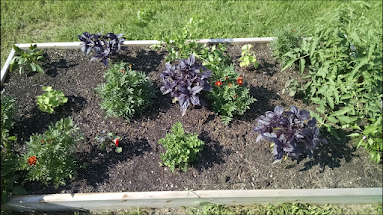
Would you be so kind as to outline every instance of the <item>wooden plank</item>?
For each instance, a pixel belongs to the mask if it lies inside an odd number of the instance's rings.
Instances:
[[[196,206],[209,203],[213,204],[228,205],[247,205],[260,204],[290,202],[307,203],[320,205],[329,203],[336,204],[369,204],[382,202],[382,188],[345,188],[341,189],[311,189],[281,190],[213,190],[191,191],[165,191],[143,192],[100,193],[53,194],[47,195],[35,195],[13,196],[4,208],[20,211],[63,211],[68,210],[72,211],[81,210],[105,210],[124,209],[140,207],[159,208],[167,207],[170,208],[176,208],[184,206]]]
[[[5,81],[5,76],[7,72],[9,67],[9,63],[14,56],[15,52],[15,51],[12,47],[12,49],[3,67],[1,71],[1,84],[2,86],[4,79]]]
[[[199,43],[211,44],[222,43],[236,44],[245,43],[265,43],[269,42],[274,39],[271,37],[261,37],[257,38],[237,38],[215,39],[197,39],[196,41]],[[28,50],[30,46],[36,44],[38,49],[79,49],[82,47],[81,42],[57,42],[53,43],[36,43],[18,44],[14,44],[24,50]],[[125,41],[123,45],[126,46],[149,46],[161,43],[157,40],[131,40],[129,41]],[[1,71],[1,84],[3,84],[4,78],[9,67],[9,62],[13,57],[16,52],[12,49]]]

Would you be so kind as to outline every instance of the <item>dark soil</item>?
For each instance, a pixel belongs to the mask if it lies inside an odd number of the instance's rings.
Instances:
[[[252,189],[304,189],[376,187],[382,187],[382,165],[371,162],[363,147],[356,150],[346,131],[341,133],[341,141],[322,131],[322,136],[328,140],[328,144],[318,146],[312,159],[304,155],[298,160],[288,159],[282,163],[272,165],[273,157],[269,142],[265,141],[256,142],[257,133],[252,131],[255,126],[257,117],[279,105],[289,109],[292,104],[300,109],[315,110],[315,106],[307,106],[301,100],[281,93],[285,83],[290,78],[299,78],[299,72],[293,68],[280,73],[280,66],[273,60],[270,47],[266,44],[253,44],[260,66],[255,70],[240,68],[238,62],[242,45],[228,46],[227,52],[244,78],[245,85],[250,88],[250,92],[257,100],[243,116],[238,116],[227,126],[221,123],[219,117],[208,107],[189,107],[184,117],[181,117],[178,103],[172,104],[170,95],[161,95],[159,89],[162,83],[159,77],[165,67],[166,50],[155,51],[148,48],[130,47],[111,59],[115,61],[122,60],[132,65],[132,69],[145,72],[149,76],[157,90],[154,104],[143,116],[137,117],[129,122],[116,118],[105,118],[105,112],[98,106],[101,101],[93,89],[105,81],[103,74],[107,68],[101,62],[89,62],[93,55],[85,55],[79,50],[46,50],[45,74],[31,73],[20,75],[18,73],[8,74],[3,87],[6,94],[17,98],[17,104],[20,108],[16,116],[16,127],[10,132],[16,135],[19,141],[13,148],[18,152],[22,152],[24,142],[29,140],[31,134],[44,132],[50,123],[54,123],[64,117],[71,116],[84,135],[84,140],[78,144],[75,154],[79,164],[87,164],[87,168],[79,169],[77,177],[67,181],[67,185],[55,189],[51,186],[47,187],[39,182],[24,182],[24,186],[30,194],[141,191],[191,190]],[[178,120],[183,124],[185,131],[199,134],[199,138],[204,141],[205,145],[196,162],[185,172],[177,170],[173,173],[168,167],[160,167],[161,160],[159,155],[166,150],[157,142],[166,135]],[[43,93],[41,86],[51,86],[55,89],[63,91],[69,99],[67,104],[56,109],[53,114],[43,113],[37,107],[35,97]],[[122,137],[120,144],[124,150],[120,154],[113,152],[108,153],[98,149],[99,143],[94,139],[103,130],[113,132]]]

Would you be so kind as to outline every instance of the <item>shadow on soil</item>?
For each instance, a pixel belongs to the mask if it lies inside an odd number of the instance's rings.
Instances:
[[[199,139],[205,142],[204,148],[203,149],[200,153],[198,160],[191,166],[200,172],[204,169],[208,169],[214,167],[214,165],[219,165],[225,163],[225,160],[222,158],[229,156],[231,152],[230,150],[225,150],[223,146],[221,146],[219,142],[213,140],[208,136],[208,132],[204,131],[202,131],[198,138]]]
[[[123,54],[117,54],[115,58],[114,57],[114,62],[118,62],[123,61],[124,63],[131,64],[132,66],[132,70],[140,71],[145,73],[147,75],[151,72],[156,70],[159,64],[163,61],[165,53],[157,54],[156,51],[149,50],[151,51],[148,51],[141,49],[138,51],[134,50],[130,50],[127,52],[136,52],[136,57],[133,57],[129,55]]]
[[[62,119],[72,115],[73,112],[78,112],[83,109],[87,102],[86,102],[85,98],[81,97],[71,96],[67,96],[68,102],[62,106],[56,107],[54,112],[51,114],[43,112],[36,106],[30,112],[25,114],[21,121],[16,121],[14,126],[13,132],[17,137],[18,139],[29,140],[30,136],[37,133],[39,134],[43,133],[47,130],[49,125],[54,124]],[[36,126],[37,125],[44,125],[44,127]],[[23,129],[27,127],[29,129]]]
[[[275,106],[271,104],[270,100],[280,100],[280,96],[278,95],[274,92],[267,89],[263,87],[251,87],[249,92],[257,101],[250,105],[250,109],[249,109],[241,116],[235,116],[234,119],[243,120],[249,122],[251,122],[257,119],[260,115],[264,115],[266,111],[274,111]],[[279,104],[283,106],[285,105],[283,104]]]
[[[44,63],[43,68],[46,74],[53,78],[57,76],[58,75],[57,68],[63,68],[63,69],[67,68],[71,68],[76,66],[79,64],[69,64],[65,59],[61,59],[57,61],[52,61],[50,60],[48,55],[46,54],[44,54],[44,56],[47,60],[45,64]],[[36,74],[34,73],[30,73],[31,75]]]
[[[299,171],[306,171],[310,169],[314,166],[319,165],[321,168],[320,173],[322,173],[325,169],[327,167],[332,169],[340,167],[342,160],[345,160],[347,163],[351,161],[352,158],[358,156],[353,154],[355,151],[355,147],[351,147],[346,145],[351,139],[347,135],[351,132],[347,132],[337,128],[336,133],[339,135],[340,139],[336,139],[333,135],[326,131],[321,130],[321,138],[325,138],[328,142],[328,144],[319,144],[314,152],[313,158],[308,161],[304,164],[305,167]],[[299,159],[298,163],[303,160],[304,159]]]
[[[78,177],[76,181],[86,180],[88,185],[95,187],[99,184],[105,182],[109,177],[108,172],[110,167],[113,166],[121,161],[122,162],[137,156],[141,156],[145,153],[153,150],[149,144],[147,139],[142,138],[137,140],[133,142],[129,141],[127,137],[121,137],[120,147],[122,147],[122,153],[115,153],[113,149],[110,153],[109,153],[104,150],[101,150],[97,147],[92,147],[90,154],[77,153],[76,155],[79,164],[83,163],[87,163],[86,168],[78,170]],[[62,187],[58,189],[64,190],[68,188]],[[78,190],[73,190],[74,193],[78,192]],[[99,155],[96,157],[92,157],[92,155]]]

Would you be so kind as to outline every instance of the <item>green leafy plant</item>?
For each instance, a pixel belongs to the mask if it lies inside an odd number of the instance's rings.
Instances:
[[[245,44],[242,48],[241,56],[239,60],[240,62],[240,67],[247,67],[252,64],[254,65],[254,68],[257,68],[259,64],[256,59],[255,54],[255,52],[251,51],[252,45],[248,44],[246,46]]]
[[[42,134],[35,134],[30,137],[30,141],[26,143],[26,152],[22,154],[22,156],[19,161],[17,169],[22,170],[26,170],[28,171],[26,179],[32,181],[36,180],[40,181],[48,186],[48,182],[53,181],[56,188],[60,185],[65,185],[65,178],[72,178],[76,173],[77,166],[74,158],[72,155],[74,149],[77,143],[82,139],[82,135],[77,133],[79,128],[75,125],[72,119],[69,117],[60,120],[54,125],[50,125],[48,130]]]
[[[172,133],[166,135],[166,138],[159,139],[159,144],[163,144],[164,148],[167,149],[165,153],[161,153],[160,155],[165,165],[169,167],[173,172],[177,166],[185,172],[187,171],[188,165],[197,159],[197,153],[203,149],[204,142],[198,139],[198,134],[185,133],[180,122],[176,122],[172,127]]]
[[[286,91],[287,90],[289,92],[289,96],[293,97],[294,96],[301,91],[302,91],[300,87],[300,85],[296,79],[291,79],[285,82],[285,88],[281,90],[283,91],[280,93],[284,94]]]
[[[104,75],[106,83],[102,84],[96,88],[96,91],[103,100],[100,105],[106,112],[106,116],[121,117],[129,121],[130,118],[137,114],[141,113],[152,104],[154,93],[151,83],[148,78],[144,73],[131,70],[131,67],[125,67],[125,63],[121,62],[112,65]]]
[[[28,51],[24,51],[15,45],[13,45],[13,48],[19,56],[14,57],[10,62],[10,72],[12,72],[18,69],[19,69],[19,73],[22,74],[26,68],[30,71],[34,72],[37,71],[41,73],[45,73],[41,66],[36,63],[39,61],[45,61],[45,58],[41,55],[43,51],[43,50],[38,51],[37,49],[37,45],[31,45]]]
[[[68,101],[68,100],[67,96],[66,98],[63,92],[58,90],[53,90],[52,87],[48,86],[48,87],[45,86],[41,88],[45,91],[47,92],[42,95],[37,96],[37,103],[39,107],[40,110],[44,112],[53,113],[54,109],[53,108],[57,107],[64,104]]]
[[[300,48],[303,37],[303,35],[302,30],[298,27],[294,28],[289,24],[280,29],[276,29],[273,34],[274,35],[273,39],[270,43],[270,45],[272,49],[272,54],[274,57],[280,64],[285,65],[287,61],[288,61],[292,58],[284,54],[295,48]]]
[[[247,87],[243,85],[243,78],[239,73],[234,71],[234,65],[231,65],[215,71],[212,76],[211,79],[214,83],[213,89],[208,93],[208,97],[211,103],[214,112],[219,114],[222,122],[227,125],[232,119],[233,115],[243,115],[246,110],[250,108],[249,106],[257,100],[250,95]]]
[[[348,128],[359,129],[359,123],[366,118],[375,119],[381,112],[382,90],[382,42],[381,40],[382,32],[378,30],[379,22],[369,20],[361,13],[345,4],[337,9],[335,13],[329,14],[324,18],[319,19],[312,35],[309,35],[309,39],[303,40],[299,48],[294,48],[283,55],[291,58],[285,65],[282,70],[286,69],[294,63],[298,61],[302,75],[306,67],[309,73],[303,77],[308,79],[301,87],[307,96],[306,101],[315,103],[319,106],[315,109],[319,112],[317,119],[324,126],[337,138],[334,127],[339,126],[343,128]],[[366,122],[365,129],[368,128],[370,123]],[[377,146],[380,144],[373,144],[371,145]]]
[[[95,138],[100,142],[100,147],[98,147],[102,150],[106,150],[108,153],[114,148],[115,148],[115,152],[120,153],[122,152],[122,147],[119,147],[119,142],[121,139],[121,137],[117,136],[116,136],[111,132],[107,133],[105,132],[107,131],[103,130],[101,135]]]
[[[382,116],[380,113],[377,118],[373,119],[369,119],[372,123],[364,127],[364,129],[361,128],[357,125],[354,126],[358,129],[359,133],[353,133],[349,135],[348,136],[356,138],[358,140],[357,145],[357,149],[361,146],[365,147],[370,154],[370,156],[371,160],[377,162],[378,164],[383,156],[383,152],[382,127]]]
[[[17,156],[12,152],[11,141],[15,141],[17,140],[15,136],[9,136],[9,132],[13,127],[14,124],[13,117],[17,110],[14,99],[8,96],[2,97],[1,102],[1,205],[2,205],[8,202],[9,198],[12,194],[18,195],[27,193],[25,189],[18,185],[15,186],[15,183],[20,179],[20,175],[15,173],[15,167]]]

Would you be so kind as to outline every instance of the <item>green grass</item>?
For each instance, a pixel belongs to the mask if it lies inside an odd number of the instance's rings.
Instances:
[[[363,214],[370,215],[378,215],[382,214],[382,204],[351,205],[315,205],[295,203],[285,203],[281,204],[274,204],[246,206],[239,206],[207,205],[196,207],[168,208],[155,209],[153,208],[140,208],[124,210],[117,210],[101,212],[86,213],[80,212],[56,213],[54,214],[91,215],[131,215],[164,214],[168,215],[173,214],[194,214],[207,215],[220,214],[225,215],[232,214],[236,215],[243,214],[265,214],[269,215],[300,214],[312,214],[321,215],[330,214],[334,215],[347,214],[359,215]],[[46,213],[22,213],[25,215],[41,215]],[[2,211],[2,215],[13,214]]]
[[[184,1],[180,2],[164,1],[67,1],[11,1],[1,0],[1,66],[3,66],[13,44],[18,43],[64,42],[79,41],[77,36],[86,30],[91,33],[102,32],[124,33],[128,40],[143,40],[158,39],[167,34],[183,27],[186,21],[193,17],[197,19],[204,19],[204,23],[200,26],[198,38],[230,38],[253,37],[272,37],[274,30],[288,24],[309,30],[315,19],[341,5],[344,1],[221,1]],[[357,9],[366,10],[365,15],[381,22],[382,18],[382,1],[368,1],[371,6],[369,10],[350,3]],[[146,27],[139,26],[133,23],[137,18],[137,11],[144,9],[154,12]]]

